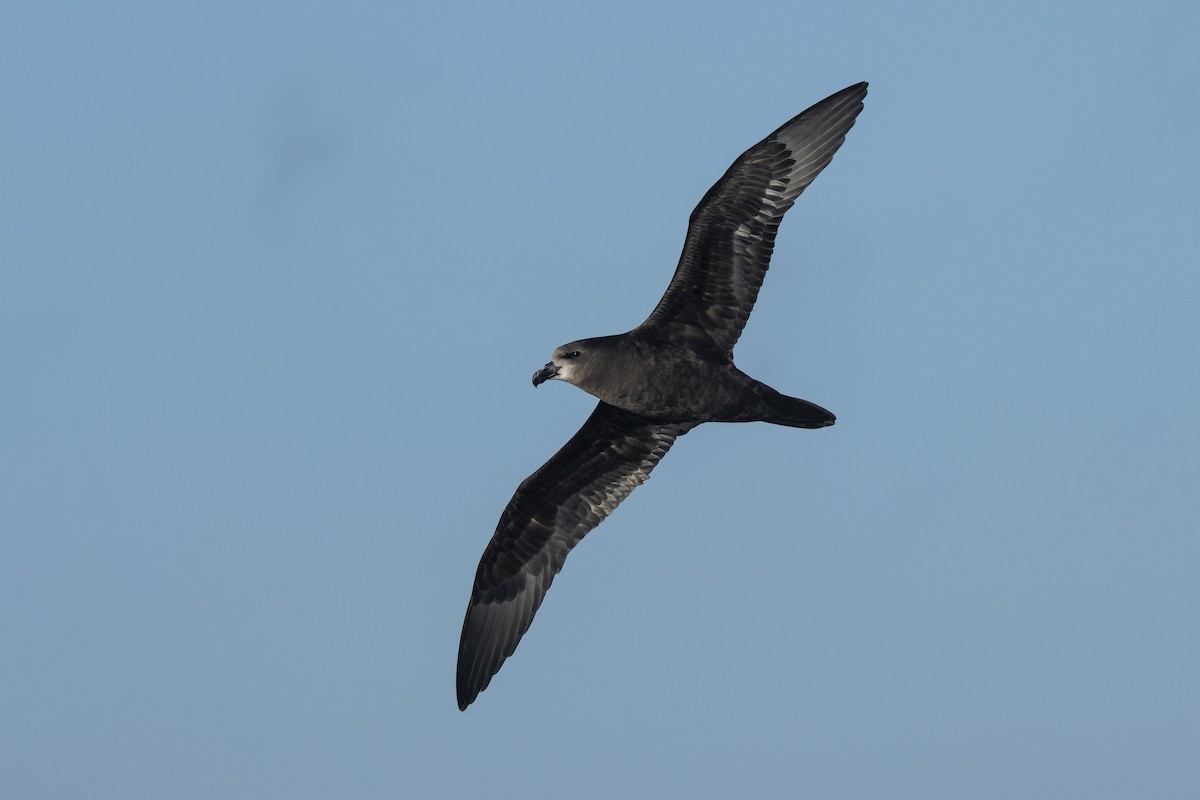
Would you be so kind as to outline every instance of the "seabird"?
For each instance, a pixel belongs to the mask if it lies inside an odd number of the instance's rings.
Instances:
[[[482,692],[519,643],[571,549],[645,479],[678,437],[704,422],[765,422],[797,428],[821,428],[835,424],[834,414],[812,403],[782,394],[736,369],[731,354],[750,314],[767,271],[779,223],[801,193],[830,162],[862,109],[868,85],[863,81],[811,106],[741,155],[693,210],[681,257],[666,292],[646,321],[625,334],[577,340],[556,348],[549,362],[532,376],[535,387],[548,380],[564,380],[599,398],[598,405],[579,431],[548,462],[521,483],[503,513],[478,566],[462,631],[457,664],[457,701],[463,711]]]

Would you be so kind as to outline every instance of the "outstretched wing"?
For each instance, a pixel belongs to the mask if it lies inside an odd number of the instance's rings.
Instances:
[[[678,437],[690,430],[693,424],[662,424],[601,402],[583,426],[556,455],[520,485],[502,515],[495,532],[479,563],[461,636],[457,670],[457,695],[460,709],[465,709],[489,683],[526,632],[555,575],[560,571],[570,550],[644,480]]]
[[[671,341],[718,358],[729,358],[749,316],[769,265],[777,229],[784,215],[801,193],[831,161],[862,108],[868,85],[864,82],[845,89],[808,108],[740,156],[717,183],[704,196],[690,217],[688,233],[676,272],[661,301],[640,329],[653,331]]]

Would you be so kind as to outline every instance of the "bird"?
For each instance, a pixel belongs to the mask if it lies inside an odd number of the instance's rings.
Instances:
[[[733,350],[755,303],[768,268],[781,219],[803,191],[831,161],[863,107],[868,84],[861,81],[809,107],[743,153],[701,199],[691,215],[680,260],[665,293],[644,323],[623,334],[576,340],[554,349],[550,361],[532,375],[534,387],[551,380],[568,382],[598,398],[598,404],[580,429],[552,458],[519,485],[503,513],[477,567],[459,644],[456,685],[458,706],[464,711],[488,685],[521,640],[571,550],[642,483],[680,436],[706,422],[763,422],[811,430],[834,425],[835,415],[814,403],[785,395],[741,372],[733,363]]]

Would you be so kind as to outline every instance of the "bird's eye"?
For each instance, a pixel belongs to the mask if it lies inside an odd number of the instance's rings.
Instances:
[[[581,354],[580,351],[573,351],[567,354],[566,353],[566,358],[570,359],[574,359],[579,358]]]

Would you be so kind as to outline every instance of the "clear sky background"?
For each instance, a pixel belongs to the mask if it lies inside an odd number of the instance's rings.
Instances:
[[[1200,5],[1177,3],[443,3],[4,3],[0,27],[0,794],[7,798],[461,798],[465,797],[1194,798],[1200,795],[1200,189]],[[872,90],[846,145],[785,220],[765,289],[736,354],[744,371],[838,414],[831,430],[706,425],[679,441],[648,483],[576,550],[518,652],[465,715],[455,708],[453,681],[458,636],[476,563],[511,492],[579,427],[595,401],[564,383],[531,388],[530,375],[565,340],[628,330],[648,315],[671,277],[691,208],[740,152],[809,104],[862,79]]]

